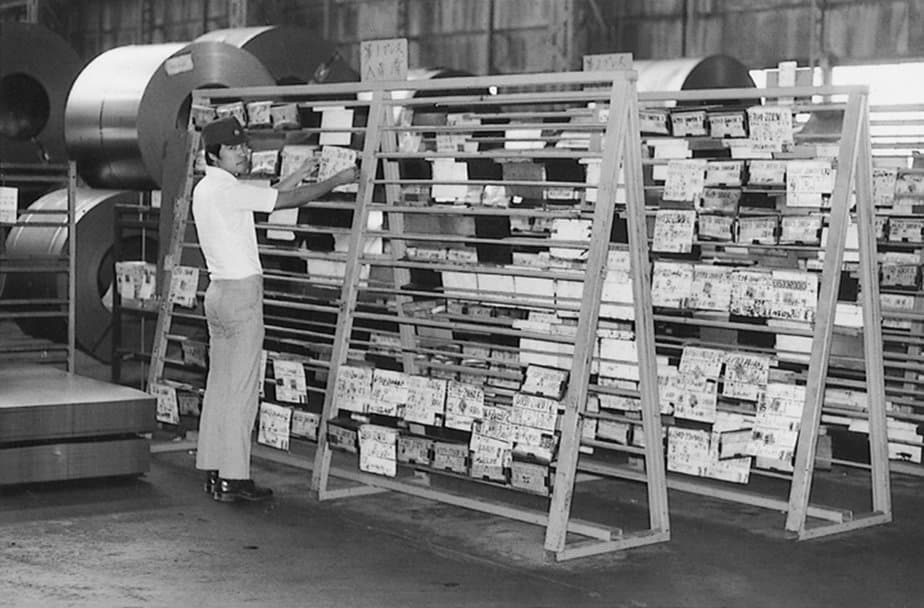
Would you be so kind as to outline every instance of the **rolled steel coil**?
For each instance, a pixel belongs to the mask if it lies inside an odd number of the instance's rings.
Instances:
[[[68,93],[82,66],[79,56],[65,41],[52,31],[35,24],[12,22],[0,22],[0,160],[11,163],[62,162],[67,159],[65,143],[65,109]]]
[[[272,26],[221,29],[209,32],[197,38],[197,42],[211,41],[227,43],[251,53],[265,66],[279,85],[342,82],[354,82],[359,80],[359,74],[346,62],[333,43],[316,36],[308,29],[296,26]]]
[[[657,60],[637,60],[632,63],[638,74],[637,86],[639,91],[647,92],[688,90],[718,88],[754,88],[755,84],[750,76],[748,68],[735,58],[725,55],[712,55],[703,57]]]
[[[167,44],[117,47],[98,56],[77,77],[67,102],[65,132],[68,151],[77,162],[80,175],[93,187],[147,189],[160,187],[167,143],[176,130],[186,128],[193,89],[204,88],[274,85],[274,80],[267,70],[253,55],[234,46],[220,42],[195,42],[187,44]]]
[[[76,193],[76,206],[77,245],[75,287],[76,341],[81,350],[103,361],[109,361],[111,354],[111,302],[113,283],[114,206],[119,203],[136,203],[138,196],[136,192],[77,188]],[[66,224],[67,190],[61,189],[50,192],[30,205],[21,215],[22,224],[12,228],[6,240],[7,254],[12,258],[23,258],[40,265],[42,259],[66,256],[69,236]],[[67,298],[67,278],[65,274],[49,272],[9,274],[3,288],[3,296],[10,298]],[[126,232],[121,245],[124,259],[141,259],[142,249],[146,252],[149,261],[154,262],[157,248],[155,239],[143,243],[139,232]],[[35,336],[61,340],[67,335],[65,321],[43,319],[39,321],[20,321],[23,330]],[[48,224],[61,222],[61,226],[29,225],[30,222]]]

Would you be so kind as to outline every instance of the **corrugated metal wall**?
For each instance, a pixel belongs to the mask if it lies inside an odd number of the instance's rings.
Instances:
[[[807,62],[812,53],[813,32],[819,34],[814,56],[827,55],[834,64],[924,58],[924,0],[784,0],[248,0],[248,25],[301,24],[318,35],[340,43],[343,54],[356,63],[358,40],[402,36],[409,37],[411,67],[444,65],[482,74],[547,70],[555,65],[550,47],[554,31],[562,32],[562,4],[573,5],[567,28],[572,42],[563,58],[576,69],[584,52],[633,52],[638,59],[730,54],[752,67],[771,66],[786,58]],[[47,0],[44,16],[87,60],[114,46],[137,43],[191,40],[203,32],[228,26],[228,0]]]

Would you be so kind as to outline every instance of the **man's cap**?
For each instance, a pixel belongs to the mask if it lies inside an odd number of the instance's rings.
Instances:
[[[241,125],[235,117],[231,116],[218,119],[207,124],[202,130],[202,135],[204,146],[225,145],[231,146],[240,144],[246,142],[247,138]]]

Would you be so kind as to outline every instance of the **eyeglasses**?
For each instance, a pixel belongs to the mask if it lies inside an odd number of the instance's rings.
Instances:
[[[230,151],[237,152],[243,152],[250,149],[248,143],[244,142],[239,144],[233,145],[229,145],[225,144],[224,147]]]

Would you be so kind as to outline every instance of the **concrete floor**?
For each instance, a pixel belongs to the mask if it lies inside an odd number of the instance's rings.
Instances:
[[[0,488],[0,607],[222,607],[250,605],[264,607],[604,606],[609,608],[742,607],[755,608],[808,607],[918,608],[924,605],[924,479],[893,476],[894,523],[835,537],[798,543],[783,536],[783,514],[671,491],[670,495],[672,538],[669,543],[558,564],[545,561],[542,528],[391,492],[320,503],[309,498],[307,471],[256,458],[253,477],[276,490],[276,499],[264,504],[217,504],[204,494],[189,450],[153,454],[150,474],[137,479],[114,479]],[[645,527],[644,486],[628,482],[590,480],[577,484],[573,515],[631,529]],[[864,474],[820,473],[813,490],[818,503],[863,508],[869,499]],[[80,356],[78,372],[105,380],[109,368]],[[170,437],[156,437],[155,449],[171,446]],[[544,501],[520,495],[521,502],[540,506]]]
[[[257,459],[254,477],[276,489],[277,497],[270,504],[216,504],[202,492],[191,452],[154,454],[151,473],[139,479],[103,480],[9,488],[0,491],[0,606],[23,607],[38,606],[214,606],[403,607],[464,606],[751,607],[809,606],[916,607],[924,605],[924,495],[921,480],[901,478],[894,485],[896,523],[837,537],[800,543],[782,537],[782,514],[671,492],[672,540],[668,543],[560,564],[545,562],[541,528],[393,493],[315,503],[308,497],[306,471]],[[604,480],[579,483],[575,503],[605,519],[630,520],[644,517],[642,485]],[[862,495],[862,484],[849,477],[838,480],[840,489]]]

